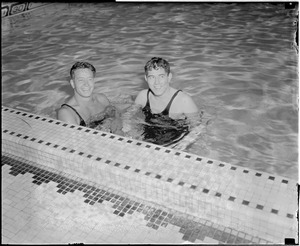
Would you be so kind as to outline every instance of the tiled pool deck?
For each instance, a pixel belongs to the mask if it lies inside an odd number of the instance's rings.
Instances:
[[[252,170],[205,158],[184,152],[61,122],[53,119],[28,113],[2,106],[2,243],[70,243],[74,242],[91,243],[181,243],[185,242],[238,244],[245,243],[261,244],[266,243],[284,243],[286,238],[293,238],[298,243],[297,212],[297,182],[278,176]]]

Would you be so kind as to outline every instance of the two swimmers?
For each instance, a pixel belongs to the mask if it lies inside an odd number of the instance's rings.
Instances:
[[[169,64],[164,58],[154,57],[145,64],[145,79],[148,84],[149,89],[142,90],[137,96],[133,105],[127,112],[121,116],[117,109],[113,106],[104,94],[94,92],[94,81],[96,70],[93,65],[86,62],[76,62],[72,67],[70,71],[71,78],[70,83],[74,91],[73,97],[58,110],[57,118],[66,122],[101,130],[105,130],[120,135],[130,135],[130,122],[133,116],[138,110],[142,110],[144,116],[145,124],[143,124],[143,140],[154,143],[164,145],[169,142],[171,138],[179,140],[183,137],[199,122],[200,118],[198,109],[192,98],[187,94],[170,86],[172,75]]]

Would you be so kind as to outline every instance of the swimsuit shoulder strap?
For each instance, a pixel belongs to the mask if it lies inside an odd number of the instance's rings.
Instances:
[[[145,107],[148,106],[150,107],[149,97],[150,89],[148,89],[147,94],[147,101]]]
[[[181,90],[177,90],[177,92],[175,92],[171,99],[166,107],[162,112],[163,115],[169,115],[169,110],[173,101],[177,95]]]
[[[82,126],[86,126],[84,119],[83,119],[76,109],[71,106],[67,104],[62,104],[61,107],[66,106],[70,108],[79,116],[80,120],[80,125]]]

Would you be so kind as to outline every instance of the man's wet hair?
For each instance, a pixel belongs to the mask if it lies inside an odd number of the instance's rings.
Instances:
[[[147,62],[144,68],[145,70],[146,75],[148,75],[148,71],[152,70],[153,69],[158,70],[159,68],[163,68],[167,74],[168,76],[170,72],[170,66],[169,62],[162,58],[158,57],[153,57],[152,59]]]
[[[89,69],[93,72],[93,76],[95,77],[96,71],[95,67],[91,64],[87,62],[83,62],[79,61],[75,63],[72,67],[70,71],[71,80],[72,79],[74,79],[75,74],[75,70],[80,69],[85,69],[85,68]]]

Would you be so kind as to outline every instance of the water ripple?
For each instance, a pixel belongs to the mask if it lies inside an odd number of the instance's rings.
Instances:
[[[212,122],[187,151],[225,161],[297,179],[297,170],[298,94],[297,55],[292,47],[295,31],[295,14],[286,11],[283,4],[259,3],[150,3],[119,4],[111,3],[54,3],[49,7],[6,19],[2,23],[2,103],[7,106],[18,108],[56,118],[56,110],[72,92],[69,85],[69,69],[76,60],[88,60],[97,68],[96,81],[96,91],[105,93],[111,100],[123,95],[134,98],[140,90],[147,87],[144,77],[144,65],[152,56],[162,56],[170,61],[174,87],[184,90],[192,96],[208,121]]]

